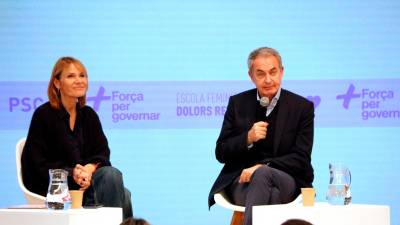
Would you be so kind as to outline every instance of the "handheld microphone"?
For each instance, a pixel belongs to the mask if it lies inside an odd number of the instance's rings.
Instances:
[[[263,107],[268,107],[268,106],[270,103],[269,99],[266,97],[262,97],[260,100],[260,105]]]

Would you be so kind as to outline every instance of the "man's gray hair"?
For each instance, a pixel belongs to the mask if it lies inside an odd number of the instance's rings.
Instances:
[[[277,58],[281,69],[283,68],[282,61],[281,57],[278,51],[272,48],[266,47],[261,47],[254,50],[250,53],[247,62],[249,70],[250,69],[251,69],[253,62],[258,56],[268,57],[269,56],[273,56]]]

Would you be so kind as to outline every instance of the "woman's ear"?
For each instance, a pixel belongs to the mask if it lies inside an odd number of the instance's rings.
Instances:
[[[53,83],[56,88],[59,89],[60,89],[60,81],[58,79],[54,79]]]

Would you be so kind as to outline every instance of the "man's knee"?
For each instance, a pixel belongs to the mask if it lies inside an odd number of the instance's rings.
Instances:
[[[251,183],[260,183],[270,185],[272,182],[272,169],[269,167],[265,165],[264,165],[260,167],[253,173],[251,181]]]
[[[272,174],[272,168],[271,168],[266,165],[264,165],[260,167],[253,173],[253,178],[258,178],[267,179],[271,178]]]

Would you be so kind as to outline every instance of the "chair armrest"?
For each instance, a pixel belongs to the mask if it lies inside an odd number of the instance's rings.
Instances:
[[[244,212],[246,207],[242,206],[235,205],[228,201],[228,199],[224,191],[221,191],[221,192],[214,194],[214,199],[217,204],[225,208],[235,211]]]

